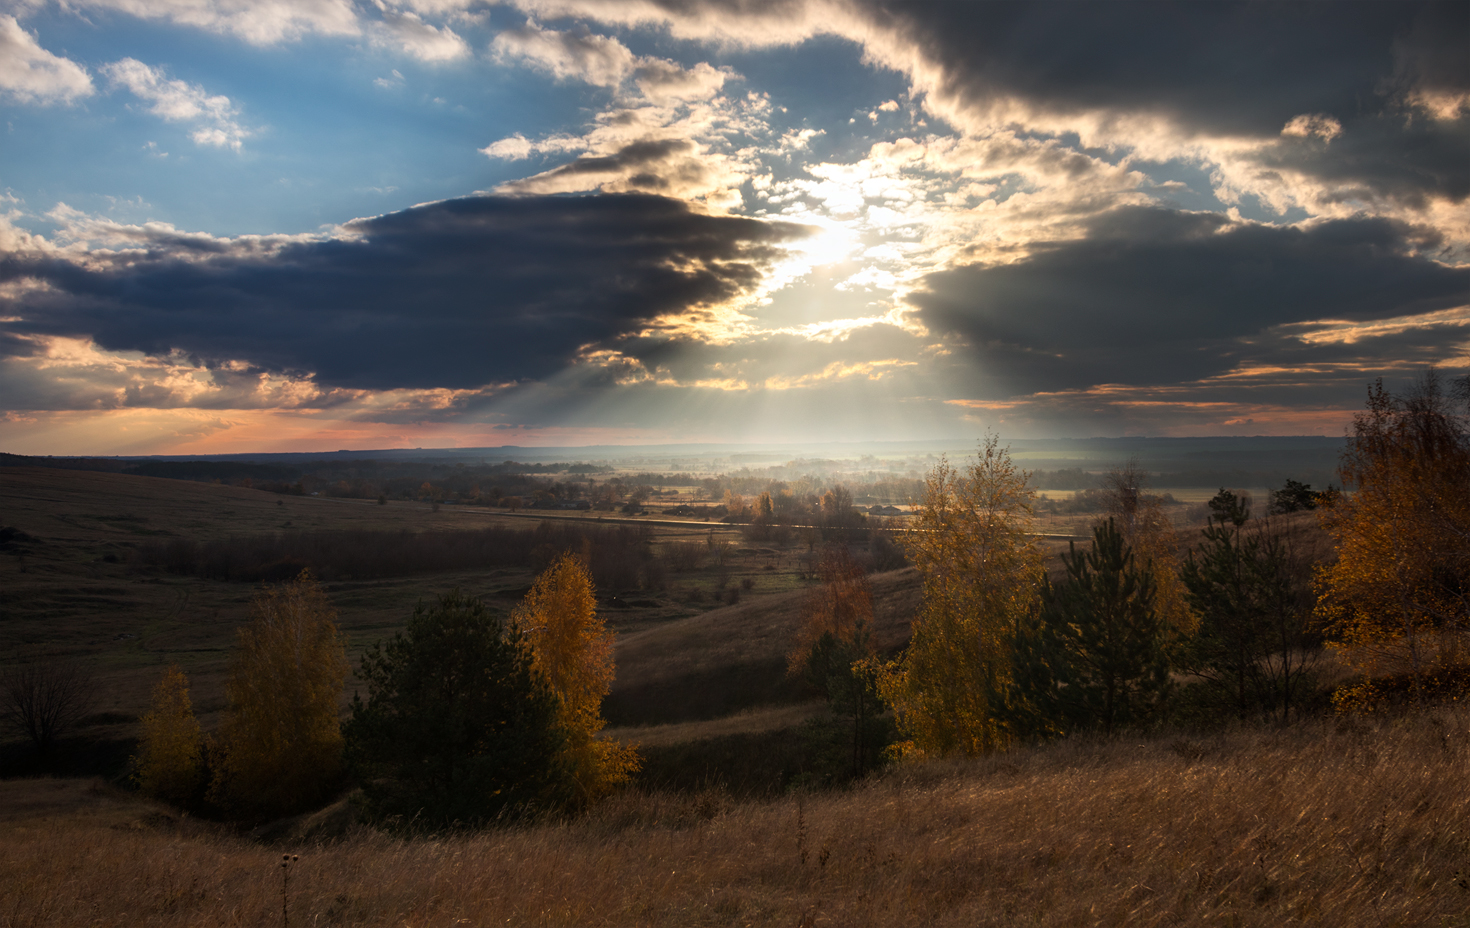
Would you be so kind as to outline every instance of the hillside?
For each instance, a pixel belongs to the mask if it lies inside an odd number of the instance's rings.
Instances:
[[[538,520],[490,511],[394,501],[382,506],[372,502],[282,495],[247,488],[104,472],[33,468],[0,468],[0,518],[7,533],[0,556],[0,664],[33,657],[84,663],[99,692],[94,711],[75,737],[87,749],[64,769],[115,776],[128,755],[153,684],[167,663],[179,663],[189,675],[195,708],[206,731],[215,727],[223,702],[223,679],[236,628],[249,621],[251,597],[259,584],[171,570],[143,556],[175,545],[246,548],[245,541],[319,536],[334,545],[360,545],[363,538],[438,538],[451,545],[457,534],[497,526],[530,533]],[[803,570],[806,545],[750,546],[734,527],[691,522],[649,525],[650,564],[663,566],[650,589],[600,588],[600,610],[618,636],[618,677],[606,710],[613,723],[645,727],[666,722],[705,722],[752,708],[786,709],[806,697],[785,680],[785,656],[796,630],[801,599],[813,582]],[[536,575],[532,566],[468,566],[325,583],[354,662],[364,648],[402,626],[417,604],[456,587],[509,613]],[[901,646],[917,599],[917,581],[910,572],[874,577],[882,644]],[[19,745],[0,742],[0,771],[18,772]],[[557,525],[597,527],[595,516]],[[742,729],[746,722],[725,720],[717,730]],[[350,679],[343,697],[344,707],[357,683]],[[800,723],[800,714],[782,721],[782,729]],[[684,740],[699,740],[704,734],[685,729]]]
[[[1457,711],[1407,720],[1313,722],[1282,730],[1240,731],[1201,740],[1078,740],[971,761],[922,764],[890,772],[846,791],[741,803],[718,791],[679,795],[626,794],[573,821],[406,841],[343,827],[343,814],[310,817],[285,830],[273,846],[214,828],[85,780],[0,782],[0,923],[8,925],[269,925],[449,925],[619,926],[844,925],[1011,926],[1018,924],[1152,926],[1214,924],[1266,928],[1297,924],[1339,928],[1466,926],[1470,798],[1460,786],[1470,755],[1467,715]],[[281,852],[300,854],[284,887]]]

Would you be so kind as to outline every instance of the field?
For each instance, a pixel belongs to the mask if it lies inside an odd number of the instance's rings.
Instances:
[[[1314,722],[1279,731],[1240,731],[1198,740],[1072,741],[965,763],[933,763],[894,770],[847,791],[738,802],[723,793],[627,794],[574,821],[405,841],[336,825],[337,840],[320,839],[329,811],[266,844],[181,817],[95,781],[0,782],[0,925],[267,925],[420,926],[1029,925],[1442,926],[1470,926],[1470,798],[1462,787],[1470,750],[1467,716],[1461,711],[1396,722]],[[300,855],[283,886],[281,853]]]
[[[809,541],[751,542],[730,525],[645,519],[647,559],[632,586],[599,586],[599,609],[617,633],[618,678],[604,707],[612,736],[641,744],[646,765],[638,785],[578,818],[400,841],[357,826],[348,802],[245,832],[145,801],[119,785],[152,684],[171,661],[188,670],[204,729],[217,725],[228,651],[257,583],[211,576],[199,554],[185,571],[164,565],[167,550],[226,553],[248,567],[240,537],[424,547],[495,525],[531,532],[537,519],[470,508],[285,496],[237,487],[88,472],[0,470],[0,506],[12,533],[0,558],[0,654],[82,661],[94,675],[100,700],[62,749],[60,779],[28,779],[24,744],[0,744],[0,928],[39,925],[532,925],[1170,925],[1470,925],[1470,800],[1462,786],[1470,752],[1470,714],[1455,707],[1412,718],[1308,719],[1292,726],[1071,741],[964,762],[935,762],[894,768],[842,790],[806,789],[802,724],[821,710],[783,672],[811,574]],[[363,647],[401,626],[418,602],[457,586],[508,613],[536,575],[534,550],[518,562],[422,571],[403,558],[397,574],[327,579],[354,664]],[[920,596],[915,572],[873,574],[877,642],[887,651],[903,646]],[[1065,514],[1043,524],[1051,532],[1086,526],[1086,514]],[[300,854],[284,887],[280,853]],[[1198,500],[1175,507],[1178,525]]]
[[[372,532],[409,533],[414,537],[499,526],[530,532],[539,520],[491,510],[278,495],[239,487],[80,471],[8,468],[0,472],[0,506],[5,523],[30,539],[0,554],[0,652],[14,658],[43,657],[84,662],[96,680],[99,699],[74,740],[90,747],[72,759],[72,773],[117,774],[154,684],[166,665],[178,662],[190,676],[195,706],[206,731],[214,727],[223,704],[223,680],[235,628],[247,622],[255,584],[184,575],[140,562],[140,551],[177,542],[230,544],[232,538],[320,532],[344,545]],[[807,698],[785,679],[785,656],[797,629],[801,597],[810,585],[807,544],[795,539],[783,545],[747,543],[735,526],[647,519],[653,562],[662,574],[653,588],[599,588],[599,611],[618,635],[618,679],[604,711],[622,735],[642,740],[638,728],[663,724],[695,722],[719,719],[718,736],[771,730],[752,709],[775,708],[789,729],[791,704]],[[480,598],[508,614],[535,578],[532,566],[500,566],[325,582],[354,664],[364,648],[402,626],[417,604],[455,587]],[[904,571],[875,578],[880,642],[901,647],[918,597],[917,577]],[[0,767],[15,774],[22,745],[10,743]],[[589,525],[616,523],[590,514],[571,519]],[[344,705],[357,682],[349,679]]]

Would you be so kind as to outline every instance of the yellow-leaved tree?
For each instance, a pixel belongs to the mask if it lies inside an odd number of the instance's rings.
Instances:
[[[631,778],[641,765],[635,747],[596,736],[606,725],[600,708],[614,678],[613,636],[597,613],[592,579],[583,559],[565,553],[540,575],[514,615],[515,621],[532,651],[534,668],[544,677],[559,701],[559,722],[567,737],[564,759],[576,783],[583,803],[596,800]]]
[[[1376,679],[1407,681],[1411,696],[1419,703],[1438,692],[1454,698],[1463,688],[1470,659],[1470,426],[1431,370],[1403,397],[1394,396],[1378,380],[1370,389],[1366,411],[1358,414],[1338,471],[1348,492],[1327,496],[1319,508],[1320,520],[1337,545],[1337,558],[1317,570],[1318,614],[1348,661],[1364,674],[1364,682],[1337,695],[1340,708],[1371,707],[1376,701]],[[1460,380],[1460,400],[1470,400],[1470,380]]]
[[[879,677],[880,694],[895,711],[902,741],[894,747],[900,757],[955,754],[976,755],[1005,746],[1010,738],[997,713],[1011,679],[1013,642],[1020,623],[1037,609],[1043,571],[1041,554],[1032,537],[1034,492],[1027,473],[1018,469],[995,436],[987,436],[974,462],[960,472],[943,459],[926,477],[924,496],[905,545],[923,580],[923,600],[909,647],[899,660],[882,668]]]
[[[195,799],[202,780],[203,742],[199,725],[192,708],[187,677],[177,665],[171,665],[154,689],[149,711],[142,717],[143,734],[134,764],[134,780],[145,795],[179,804]]]
[[[208,797],[233,814],[250,817],[296,812],[322,799],[340,780],[342,753],[339,702],[349,667],[342,638],[337,631],[335,609],[307,570],[294,581],[262,589],[252,600],[253,623],[238,630],[226,685],[227,706],[222,726],[212,745],[213,780]]]

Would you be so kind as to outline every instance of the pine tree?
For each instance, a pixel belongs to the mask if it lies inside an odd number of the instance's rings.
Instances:
[[[1188,556],[1181,575],[1200,626],[1182,653],[1184,665],[1228,697],[1229,703],[1241,719],[1257,710],[1272,712],[1279,708],[1283,720],[1289,718],[1293,702],[1303,684],[1305,672],[1316,656],[1310,597],[1287,530],[1271,519],[1251,519],[1249,509],[1224,489],[1211,502],[1212,516],[1199,549]]]
[[[584,803],[594,801],[631,778],[641,765],[635,748],[596,737],[605,725],[600,708],[615,675],[612,634],[595,612],[596,602],[592,579],[582,559],[569,554],[561,556],[539,576],[513,617],[531,650],[535,669],[544,676],[559,704],[559,722],[566,736],[565,757]]]
[[[203,776],[203,743],[198,722],[192,708],[187,677],[176,664],[168,668],[153,691],[150,709],[142,718],[143,734],[138,755],[134,759],[134,780],[145,795],[182,805],[195,799]]]
[[[339,701],[349,666],[335,622],[336,612],[307,570],[293,582],[263,589],[252,599],[253,622],[239,631],[226,685],[227,709],[212,753],[215,778],[208,797],[231,813],[247,817],[294,813],[322,799],[340,780],[342,738],[339,721]]]
[[[1110,733],[1123,726],[1149,721],[1159,709],[1170,678],[1164,624],[1155,607],[1155,589],[1150,565],[1137,565],[1113,519],[1095,528],[1091,552],[1082,555],[1073,547],[1064,559],[1067,575],[1061,582],[1044,586],[1040,616],[1024,625],[1014,652],[1016,664],[1008,718],[1024,735],[1045,736],[1096,727]]]
[[[1186,590],[1179,576],[1176,536],[1170,519],[1159,498],[1146,492],[1150,475],[1135,461],[1131,460],[1109,472],[1103,479],[1108,516],[1114,519],[1125,544],[1140,561],[1150,564],[1155,590],[1155,608],[1164,621],[1171,647],[1179,646],[1193,634],[1198,620],[1190,608]]]
[[[404,630],[385,643],[379,642],[364,654],[359,674],[368,686],[368,701],[355,696],[345,734],[348,759],[364,790],[364,807],[370,818],[406,829],[480,825],[505,817],[564,806],[575,787],[564,762],[566,737],[559,724],[560,703],[534,665],[532,656],[518,628],[503,622],[479,601],[453,591],[428,608],[420,603]]]

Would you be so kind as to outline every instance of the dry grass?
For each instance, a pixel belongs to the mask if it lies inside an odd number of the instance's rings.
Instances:
[[[627,726],[604,729],[604,736],[622,742],[661,747],[738,734],[756,734],[797,728],[809,719],[826,711],[826,703],[819,701],[809,701],[801,703],[751,709],[716,719],[641,726]]]
[[[335,843],[300,847],[288,901],[294,925],[1056,925],[1465,926],[1470,918],[1470,798],[1464,788],[1470,745],[1466,714],[1441,714],[1408,721],[1320,722],[1282,731],[1238,732],[1202,742],[1074,742],[972,762],[910,766],[848,792],[736,805],[723,796],[624,796],[575,822],[402,842],[362,831]],[[122,797],[125,812],[95,808],[10,817],[0,827],[0,925],[280,925],[280,851],[144,813]],[[0,783],[0,807],[45,784]]]
[[[807,694],[786,679],[787,654],[797,638],[805,589],[763,597],[617,637],[616,647],[617,677],[604,707],[606,717],[615,724],[657,724],[716,718],[759,706],[807,699]],[[918,573],[910,568],[870,576],[874,602],[874,638],[879,648],[890,650],[900,648],[909,638],[911,621],[922,595]]]

